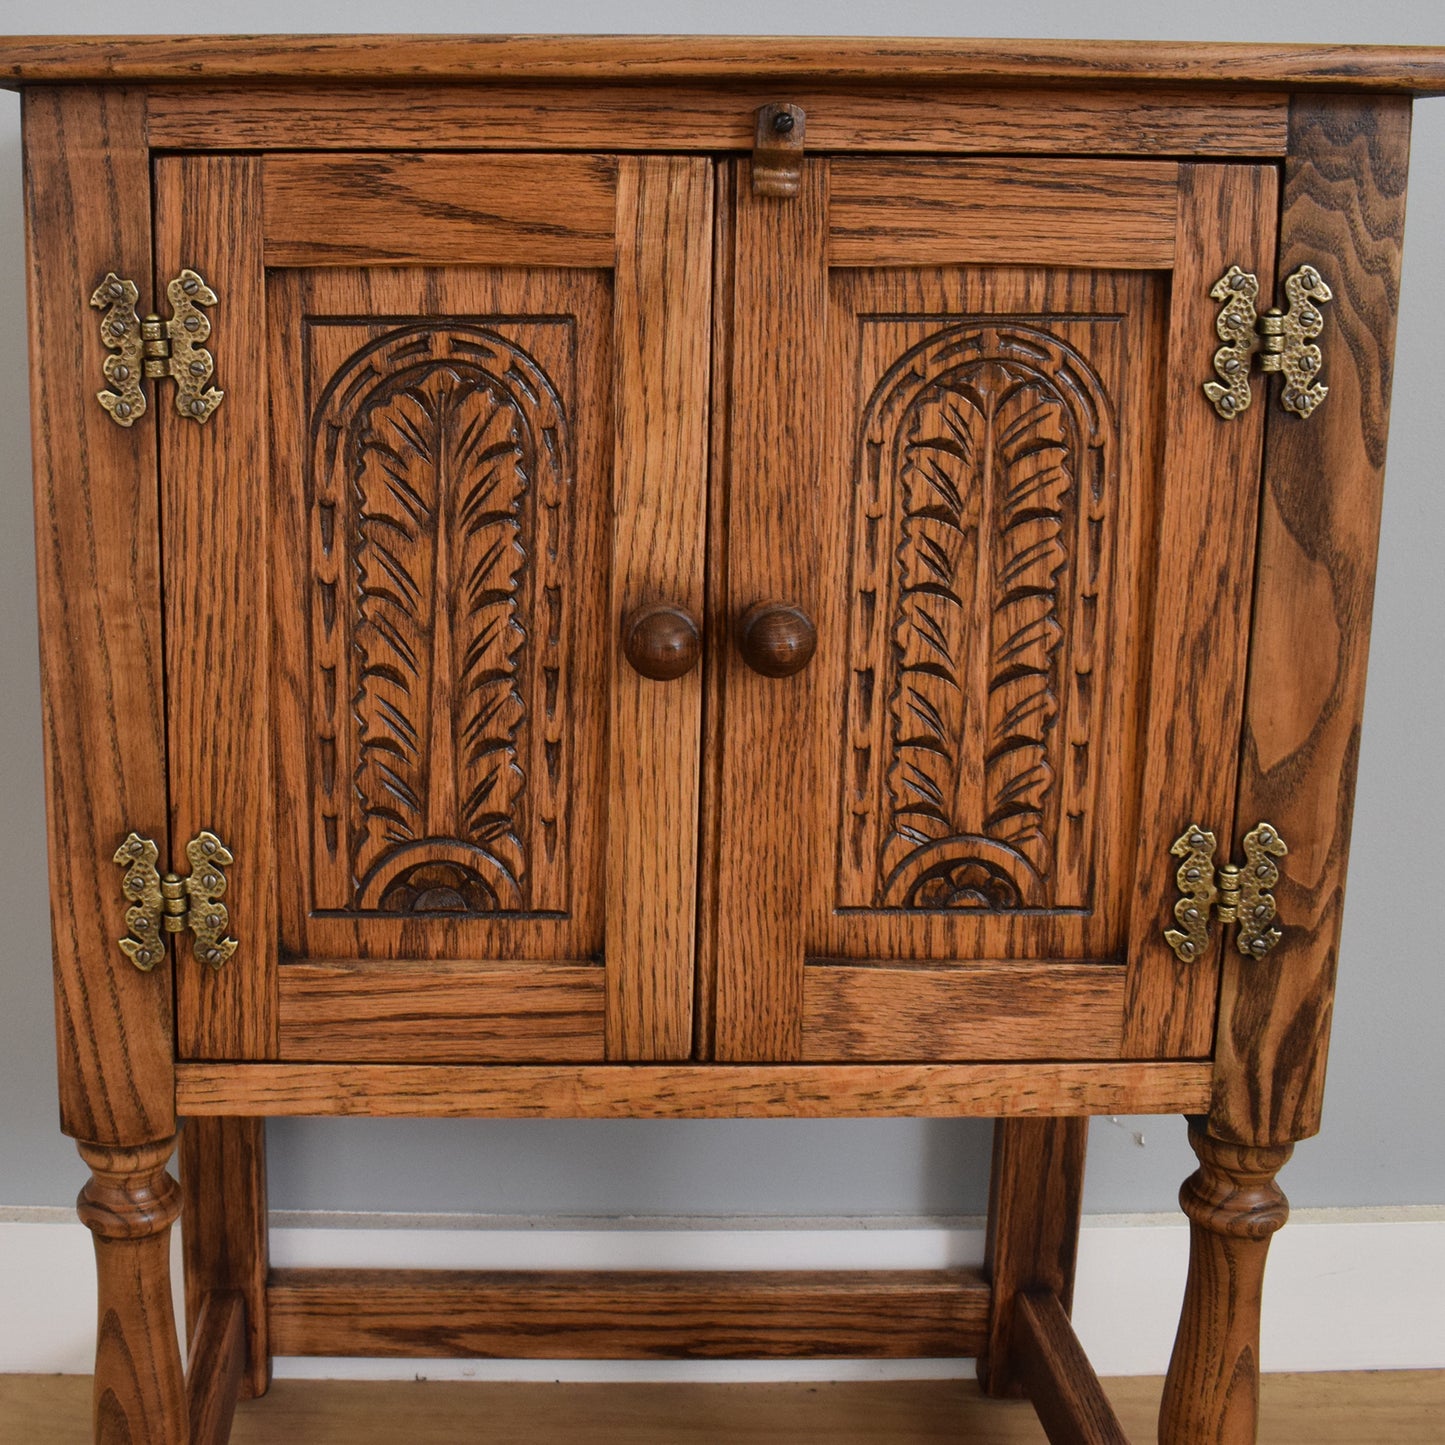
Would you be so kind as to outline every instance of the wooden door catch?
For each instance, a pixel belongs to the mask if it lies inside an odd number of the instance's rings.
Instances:
[[[753,194],[761,196],[796,197],[800,188],[806,124],[806,114],[802,107],[785,103],[770,103],[758,108],[751,170]]]

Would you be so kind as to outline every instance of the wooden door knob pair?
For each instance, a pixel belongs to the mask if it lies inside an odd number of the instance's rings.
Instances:
[[[684,609],[663,602],[641,607],[629,616],[623,628],[623,651],[630,664],[641,676],[658,681],[675,679],[691,671],[701,656],[701,635],[698,625]],[[737,646],[747,665],[763,676],[781,678],[797,673],[810,661],[816,647],[816,629],[806,613],[794,605],[776,602],[759,602],[748,609],[739,620],[736,633]]]

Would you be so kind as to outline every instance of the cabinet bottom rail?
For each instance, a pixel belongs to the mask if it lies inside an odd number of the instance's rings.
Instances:
[[[975,1356],[986,1337],[992,1290],[978,1271],[966,1269],[922,1271],[471,1271],[304,1268],[273,1270],[266,1291],[271,1348],[276,1355],[345,1357],[567,1359],[926,1358]]]
[[[1116,1113],[1199,1114],[1209,1109],[1213,1070],[1209,1061],[1137,1061],[920,1064],[758,1064],[436,1065],[345,1063],[180,1063],[176,1069],[176,1108],[181,1115],[574,1118],[839,1117],[1034,1117]]]

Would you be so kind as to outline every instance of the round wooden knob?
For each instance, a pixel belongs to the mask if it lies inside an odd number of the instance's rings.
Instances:
[[[697,664],[701,654],[701,640],[698,627],[685,610],[669,604],[659,603],[637,609],[626,620],[623,630],[623,648],[628,661],[639,674],[651,680],[670,680],[683,676]]]
[[[745,662],[759,674],[770,677],[785,677],[795,674],[805,667],[813,655],[817,639],[814,624],[802,609],[791,604],[776,602],[760,602],[749,608],[740,619],[737,628],[737,643]]]

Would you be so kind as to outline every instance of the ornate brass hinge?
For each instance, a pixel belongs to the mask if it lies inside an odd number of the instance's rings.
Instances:
[[[1216,351],[1213,364],[1219,380],[1206,382],[1203,389],[1220,416],[1229,419],[1247,410],[1253,399],[1248,375],[1250,356],[1259,352],[1261,371],[1282,373],[1284,380],[1280,400],[1284,409],[1305,419],[1324,399],[1329,389],[1317,379],[1323,360],[1320,348],[1312,343],[1324,327],[1320,304],[1332,299],[1332,291],[1313,266],[1302,266],[1283,283],[1289,307],[1283,314],[1275,307],[1260,317],[1255,309],[1260,286],[1257,277],[1234,264],[1210,291],[1211,298],[1224,303],[1215,322],[1218,335],[1225,344]]]
[[[161,929],[177,934],[188,929],[193,935],[193,952],[198,961],[218,970],[239,946],[236,940],[224,936],[229,924],[227,908],[219,901],[228,886],[224,868],[233,864],[233,856],[213,833],[204,830],[185,847],[192,871],[184,880],[171,872],[161,876],[157,869],[158,849],[154,842],[131,832],[114,855],[114,861],[126,869],[121,889],[130,904],[125,916],[129,936],[118,941],[121,949],[142,972],[150,972],[165,952]]]
[[[1264,821],[1244,836],[1245,866],[1225,864],[1216,869],[1213,861],[1217,841],[1214,833],[1193,823],[1173,844],[1171,852],[1182,859],[1176,874],[1180,895],[1173,910],[1181,928],[1165,930],[1165,938],[1181,961],[1188,963],[1200,958],[1207,948],[1209,911],[1214,906],[1220,923],[1237,922],[1236,946],[1246,957],[1261,958],[1281,940],[1281,929],[1274,925],[1276,903],[1271,891],[1280,877],[1274,858],[1286,856],[1288,849],[1275,828]]]
[[[753,194],[788,198],[797,196],[800,189],[806,122],[806,112],[799,106],[783,103],[770,103],[759,108],[756,113],[755,141],[751,164],[751,179]]]
[[[214,370],[213,356],[203,345],[210,335],[211,322],[201,307],[217,304],[218,298],[197,272],[187,269],[168,284],[167,294],[174,315],[165,322],[153,313],[140,320],[136,310],[139,294],[135,283],[110,272],[92,294],[89,304],[106,312],[101,321],[102,340],[113,352],[104,359],[104,375],[116,390],[97,392],[97,400],[119,426],[130,427],[148,408],[141,381],[171,376],[177,384],[176,411],[189,420],[204,424],[219,405],[225,393],[208,385]]]

